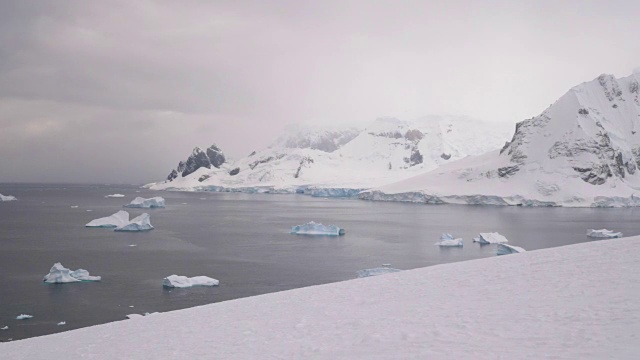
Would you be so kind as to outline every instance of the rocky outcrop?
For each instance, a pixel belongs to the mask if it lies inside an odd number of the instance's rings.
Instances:
[[[219,168],[225,163],[226,159],[221,149],[214,144],[205,150],[204,151],[198,147],[194,148],[191,155],[187,159],[186,161],[180,161],[176,169],[172,170],[167,177],[167,180],[172,181],[179,176],[186,177],[202,167],[209,169],[213,168]]]

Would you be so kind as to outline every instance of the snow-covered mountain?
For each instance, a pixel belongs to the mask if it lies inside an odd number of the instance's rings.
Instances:
[[[163,190],[270,192],[302,192],[320,196],[352,196],[363,190],[407,178],[469,155],[479,154],[501,147],[509,137],[510,124],[489,124],[464,117],[429,116],[411,122],[390,118],[378,119],[363,129],[351,128],[323,128],[298,126],[290,128],[269,147],[236,161],[227,159],[221,149],[214,145],[205,150],[196,148],[188,158],[172,170],[165,181],[147,185],[152,189]]]
[[[593,80],[574,87],[538,116],[518,123],[512,140],[500,150],[458,161],[424,174],[363,193],[361,198],[377,200],[393,200],[432,203],[489,204],[501,205],[592,206],[640,206],[640,107],[639,88],[640,72],[627,77],[618,79],[611,75],[602,75]]]

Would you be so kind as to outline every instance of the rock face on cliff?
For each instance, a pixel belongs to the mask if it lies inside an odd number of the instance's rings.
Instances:
[[[172,170],[167,177],[167,180],[171,181],[177,178],[178,176],[185,177],[193,173],[200,168],[204,168],[211,169],[212,167],[219,168],[224,164],[226,160],[224,154],[215,144],[203,151],[200,147],[196,147],[186,161],[180,161],[176,169]]]
[[[640,206],[640,169],[640,122],[639,73],[630,76],[618,79],[611,75],[604,74],[591,81],[574,87],[538,116],[518,123],[512,139],[498,152],[460,161],[426,174],[362,194],[364,198],[387,200],[406,198],[429,202],[480,203],[512,205],[616,206]]]

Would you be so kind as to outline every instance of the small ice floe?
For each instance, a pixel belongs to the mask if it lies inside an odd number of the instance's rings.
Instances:
[[[73,208],[79,208],[79,206],[75,205],[69,207]]]
[[[130,314],[126,315],[126,318],[131,319],[137,319],[142,318],[146,316],[150,316],[155,315],[160,313],[158,312],[153,312],[151,313],[147,312],[143,315],[139,314]]]
[[[477,237],[472,240],[475,242],[477,242],[481,244],[491,244],[506,243],[509,241],[504,236],[496,232],[491,232],[493,233],[480,233]]]
[[[106,195],[105,198],[122,198],[126,196],[123,194],[109,194],[111,195]]]
[[[25,314],[21,314],[15,318],[18,320],[25,320],[33,318],[33,316],[31,315]]]
[[[5,327],[0,328],[0,330],[7,330],[10,328],[7,326],[3,326]]]
[[[57,326],[62,326],[66,325],[66,321],[62,321],[58,323],[57,322]]]
[[[134,208],[165,208],[165,199],[161,197],[155,197],[146,199],[141,197],[137,197],[132,201],[123,207]]]
[[[184,288],[196,286],[219,286],[219,280],[215,279],[205,276],[196,276],[191,278],[184,276],[179,276],[174,274],[163,279],[162,286],[170,288]]]
[[[85,225],[85,227],[115,228],[120,227],[126,225],[130,222],[129,219],[129,212],[121,210],[107,217],[99,218],[100,219],[95,219]]]
[[[526,252],[526,250],[520,247],[499,243],[497,247],[497,254],[498,256],[511,254],[518,253]]]
[[[620,232],[616,232],[611,230],[603,229],[588,229],[587,232],[587,236],[593,238],[619,238],[623,236],[624,235]]]
[[[11,201],[17,201],[17,198],[15,196],[7,195],[7,196],[0,194],[0,202]]]
[[[88,270],[80,269],[73,271],[65,267],[59,262],[54,264],[50,270],[49,274],[46,275],[43,280],[44,282],[54,284],[64,283],[68,283],[85,281],[100,281],[102,277],[98,276],[90,276]]]
[[[155,228],[150,224],[150,217],[148,213],[144,213],[139,216],[135,218],[125,225],[115,228],[114,231],[126,231],[130,232],[149,231]]]
[[[358,278],[362,278],[366,277],[375,276],[391,273],[402,271],[403,270],[392,268],[389,266],[392,264],[383,264],[383,267],[381,267],[369,269],[360,270],[356,272]]]
[[[127,245],[130,247],[137,247],[137,244],[129,244],[131,245]]]
[[[434,244],[443,247],[462,247],[463,245],[463,239],[461,238],[453,238],[455,237],[450,234],[446,233],[443,233],[440,238],[440,241]]]
[[[331,225],[325,225],[311,221],[307,224],[294,226],[291,229],[290,233],[300,235],[318,235],[337,236],[345,234],[345,230],[337,226]]]
[[[94,210],[88,209],[87,208],[86,212],[91,212]]]

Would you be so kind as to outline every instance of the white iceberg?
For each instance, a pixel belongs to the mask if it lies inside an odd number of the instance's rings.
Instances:
[[[112,228],[122,227],[130,222],[129,217],[129,213],[121,210],[109,216],[93,220],[84,226],[89,227]]]
[[[155,197],[146,199],[141,197],[137,197],[132,201],[123,207],[134,208],[165,208],[165,199],[161,197]]]
[[[510,245],[501,243],[499,243],[497,247],[497,254],[498,256],[511,254],[518,253],[526,252],[526,250],[520,247]]]
[[[66,321],[62,321],[58,323],[57,322],[57,326],[61,326],[66,325]]]
[[[593,238],[619,238],[623,236],[624,235],[620,232],[615,232],[611,230],[603,229],[588,229],[587,232],[587,236]]]
[[[0,194],[0,201],[4,202],[5,201],[15,201],[18,199],[14,196],[7,195],[7,196]]]
[[[402,270],[389,267],[385,266],[382,267],[360,270],[356,272],[358,278],[362,278],[366,277],[375,276],[402,271]]]
[[[5,327],[0,328],[0,330],[6,330],[10,328],[7,326],[3,326]]]
[[[472,240],[475,242],[477,242],[481,244],[491,244],[506,243],[509,241],[504,236],[496,232],[491,232],[493,233],[480,233],[477,237]]]
[[[332,225],[325,225],[311,221],[307,224],[294,226],[292,227],[290,232],[291,234],[306,235],[320,235],[337,236],[345,234],[345,230],[336,226]]]
[[[463,239],[461,238],[454,238],[451,234],[445,233],[443,233],[440,238],[441,241],[436,243],[436,245],[446,247],[459,247],[463,246]]]
[[[125,225],[118,227],[113,230],[117,231],[148,231],[154,228],[150,223],[150,217],[148,213],[144,213],[139,216],[135,218]]]
[[[109,194],[111,195],[107,195],[104,197],[109,198],[121,198],[126,196],[123,194]]]
[[[150,316],[155,315],[160,313],[158,312],[151,312],[153,313],[146,312],[144,315],[140,314],[129,314],[125,316],[129,319],[133,319],[142,318],[146,316]]]
[[[15,318],[18,320],[25,320],[33,318],[33,317],[34,316],[25,314],[21,314]]]
[[[184,276],[179,276],[174,274],[163,279],[163,286],[173,288],[185,288],[195,286],[219,286],[219,280],[215,279],[205,276],[196,276],[191,278]]]
[[[60,262],[54,264],[50,270],[49,274],[45,275],[43,281],[47,283],[68,283],[84,281],[100,281],[102,277],[98,276],[90,276],[88,270],[80,269],[73,271],[69,269],[64,267]]]

